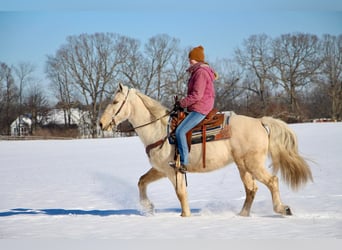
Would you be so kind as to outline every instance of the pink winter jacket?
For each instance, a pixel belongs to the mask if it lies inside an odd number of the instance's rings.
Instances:
[[[203,63],[197,63],[193,65],[187,70],[191,73],[190,78],[188,82],[188,87],[187,96],[180,100],[180,106],[189,110],[187,111],[195,111],[204,115],[206,115],[212,110],[214,106],[215,96],[214,82],[215,78],[215,73],[211,67],[207,64]]]

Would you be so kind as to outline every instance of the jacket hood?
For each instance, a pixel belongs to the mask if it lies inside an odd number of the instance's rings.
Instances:
[[[204,70],[208,73],[211,78],[211,80],[216,80],[218,77],[217,73],[206,63],[200,63],[200,62],[190,66],[187,71],[190,73],[192,73],[200,69],[203,70]]]

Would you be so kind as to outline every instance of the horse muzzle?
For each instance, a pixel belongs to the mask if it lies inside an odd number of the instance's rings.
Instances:
[[[113,120],[107,124],[104,124],[104,123],[100,121],[99,125],[101,129],[101,130],[106,131],[114,130],[113,129],[115,126],[116,128],[115,121]]]

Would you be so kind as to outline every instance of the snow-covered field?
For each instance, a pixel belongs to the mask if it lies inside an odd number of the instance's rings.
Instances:
[[[32,238],[121,239],[171,239],[175,238],[222,239],[242,238],[255,239],[271,239],[342,238],[342,123],[291,124],[298,137],[300,151],[304,157],[309,158],[314,180],[297,192],[292,191],[281,181],[280,191],[283,202],[291,207],[294,215],[290,217],[283,217],[273,213],[270,193],[261,183],[253,205],[251,216],[247,218],[236,216],[243,204],[244,190],[235,165],[208,174],[188,174],[188,185],[189,200],[193,215],[190,219],[180,217],[180,206],[172,186],[167,179],[151,184],[148,189],[149,195],[155,206],[157,212],[152,216],[141,215],[138,197],[137,181],[150,167],[142,144],[137,137],[112,139],[51,141],[0,141],[0,238],[28,239]]]

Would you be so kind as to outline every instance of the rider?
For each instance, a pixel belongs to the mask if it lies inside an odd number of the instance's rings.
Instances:
[[[189,113],[177,128],[175,132],[176,137],[176,141],[180,156],[180,171],[185,173],[187,170],[187,165],[189,164],[187,139],[186,138],[186,133],[202,121],[206,116],[214,107],[215,96],[214,81],[217,77],[216,73],[214,71],[205,61],[204,49],[201,45],[192,49],[189,53],[189,60],[190,66],[186,71],[190,73],[190,77],[188,81],[188,85],[187,96],[175,104],[175,109],[182,108],[186,108]],[[170,166],[174,167],[176,166],[175,162],[170,162]]]

